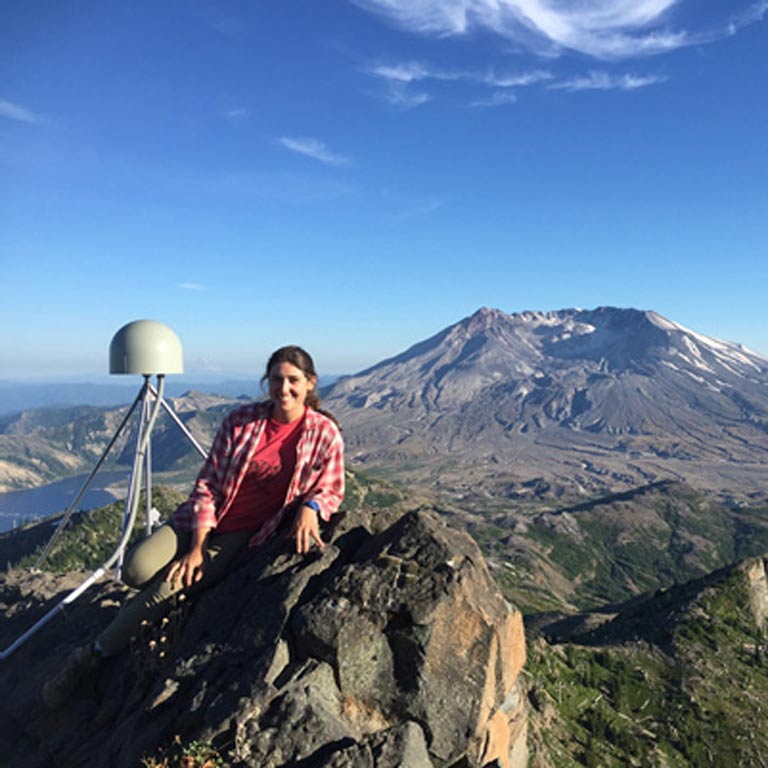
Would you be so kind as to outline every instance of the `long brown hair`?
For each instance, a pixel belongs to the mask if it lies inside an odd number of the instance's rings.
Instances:
[[[306,393],[306,405],[328,417],[339,427],[339,421],[329,412],[320,408],[320,398],[317,392],[318,375],[316,371],[314,362],[310,354],[300,347],[295,345],[289,345],[280,348],[273,352],[267,363],[265,373],[261,379],[262,387],[268,379],[273,366],[283,363],[289,363],[303,372],[306,377],[314,379],[315,387]]]

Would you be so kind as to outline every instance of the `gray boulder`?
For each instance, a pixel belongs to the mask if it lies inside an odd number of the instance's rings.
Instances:
[[[135,768],[143,759],[179,755],[190,743],[210,745],[230,766],[347,768],[520,766],[525,764],[525,710],[517,679],[526,655],[521,614],[503,600],[473,539],[449,528],[430,510],[416,510],[393,521],[384,515],[342,520],[324,550],[302,558],[291,553],[285,537],[278,537],[248,556],[221,584],[177,608],[167,622],[138,639],[133,654],[112,662],[78,689],[70,706],[51,714],[36,700],[39,687],[69,648],[90,638],[113,606],[118,588],[106,583],[71,609],[70,622],[58,624],[53,634],[40,633],[0,667],[0,683],[8,694],[0,704],[1,748],[10,764]]]

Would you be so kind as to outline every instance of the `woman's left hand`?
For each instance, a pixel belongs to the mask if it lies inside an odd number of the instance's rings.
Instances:
[[[303,554],[308,553],[312,545],[313,540],[321,550],[324,548],[324,543],[320,536],[318,514],[314,509],[303,504],[298,511],[294,525],[293,532],[296,544],[296,553]]]

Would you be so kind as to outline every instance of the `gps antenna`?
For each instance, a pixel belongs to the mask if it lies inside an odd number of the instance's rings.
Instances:
[[[134,412],[141,405],[134,460],[129,481],[120,539],[116,549],[110,557],[81,584],[63,599],[6,649],[0,652],[0,661],[5,659],[46,624],[55,615],[75,600],[116,564],[118,577],[123,558],[137,515],[139,501],[142,469],[145,469],[146,487],[146,531],[148,536],[152,528],[151,501],[151,433],[162,406],[203,458],[207,454],[163,399],[164,375],[183,373],[182,349],[178,337],[170,328],[153,320],[138,320],[123,326],[114,336],[110,345],[110,374],[141,374],[144,380],[139,392],[93,470],[83,485],[35,564],[36,569],[45,561],[93,479]],[[153,387],[149,379],[154,375],[158,386]]]

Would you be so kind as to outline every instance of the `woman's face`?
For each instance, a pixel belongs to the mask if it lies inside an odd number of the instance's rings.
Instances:
[[[268,380],[270,398],[273,404],[273,418],[284,423],[289,423],[303,416],[307,394],[315,388],[315,377],[307,377],[301,369],[290,363],[283,362],[275,365],[270,369]]]

